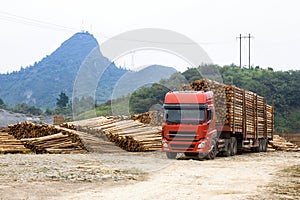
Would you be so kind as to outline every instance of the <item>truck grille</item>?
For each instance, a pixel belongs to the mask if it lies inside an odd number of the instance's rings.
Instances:
[[[170,144],[172,150],[193,150],[195,146],[194,144]]]
[[[180,132],[174,131],[170,131],[169,133],[169,137],[172,138],[177,138],[175,139],[179,138],[177,139],[185,138],[194,140],[196,136],[196,132],[188,132],[178,131]]]

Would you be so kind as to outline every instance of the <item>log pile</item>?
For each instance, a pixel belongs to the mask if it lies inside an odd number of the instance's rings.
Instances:
[[[139,122],[131,120],[126,120],[122,121],[116,122],[108,126],[101,127],[101,130],[103,130],[109,140],[114,143],[118,146],[127,151],[134,152],[159,150],[161,147],[161,130],[158,128],[146,126]]]
[[[293,143],[299,146],[300,146],[300,133],[282,133],[278,135],[284,138],[288,141]]]
[[[274,135],[273,138],[273,140],[268,143],[276,150],[283,151],[300,151],[300,146],[299,148],[296,144],[289,142],[282,137],[281,137],[278,135]]]
[[[103,116],[99,117],[91,118],[88,119],[76,121],[67,123],[69,125],[73,125],[78,128],[79,127],[83,127],[89,128],[98,127],[103,125],[110,124],[116,121],[117,120],[113,117],[102,117]]]
[[[144,113],[131,115],[131,119],[133,120],[137,120],[141,122],[142,123],[146,124],[150,124],[151,120],[149,113],[150,112],[146,112]]]
[[[12,125],[9,125],[9,134],[14,136],[15,138],[20,139],[23,144],[34,152],[37,153],[82,153],[86,152],[84,145],[83,145],[79,136],[70,130],[71,131],[64,130],[60,128],[44,124],[42,125],[34,124],[30,122],[25,122],[16,124]]]
[[[41,125],[32,123],[33,122],[23,122],[21,123],[13,124],[8,126],[9,130],[9,134],[13,135],[14,137],[18,139],[27,138],[33,138],[45,136],[55,134],[59,132],[54,126],[50,126],[46,124]]]
[[[273,106],[267,105],[264,98],[252,92],[241,89],[234,86],[220,83],[206,79],[201,79],[193,82],[188,86],[182,87],[198,91],[211,91],[214,93],[214,97],[215,109],[217,117],[217,122],[224,125],[229,126],[235,131],[239,132],[243,132],[247,134],[257,134],[257,136],[267,136],[272,135],[273,131]]]
[[[153,127],[140,122],[137,119],[136,121],[132,120],[128,120],[106,119],[107,120],[94,118],[94,119],[87,122],[83,123],[79,121],[73,123],[78,126],[80,130],[91,133],[93,135],[101,137],[104,136],[100,133],[103,133],[108,140],[112,142],[117,146],[124,150],[132,152],[148,151],[161,150],[161,127]]]
[[[86,152],[83,148],[80,141],[75,135],[71,135],[64,133],[59,133],[55,134],[36,138],[27,138],[21,139],[21,140],[27,148],[31,149],[33,152],[38,153],[84,153]]]
[[[12,136],[8,134],[8,130],[4,128],[1,128],[0,131],[0,153],[27,153],[31,151],[23,145],[21,141],[18,140]]]
[[[160,126],[162,125],[163,113],[158,111],[149,111],[149,115],[151,120],[150,123],[151,126]]]
[[[66,123],[61,123],[63,124],[59,124],[59,126],[65,128],[73,130],[77,130],[77,127],[75,125]]]
[[[146,124],[150,124],[152,126],[160,126],[162,122],[162,113],[161,113],[157,111],[149,111],[144,113],[131,115],[131,119],[133,120],[137,120],[141,122],[142,123]]]

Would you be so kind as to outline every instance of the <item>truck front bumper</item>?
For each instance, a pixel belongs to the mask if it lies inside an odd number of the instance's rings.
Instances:
[[[179,152],[186,153],[184,152],[199,153],[207,153],[209,150],[209,145],[207,140],[206,139],[202,139],[196,142],[180,141],[169,141],[165,139],[162,139],[162,151],[165,152]]]

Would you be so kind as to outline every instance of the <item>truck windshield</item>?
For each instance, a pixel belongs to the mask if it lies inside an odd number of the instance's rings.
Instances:
[[[169,124],[200,124],[204,122],[205,120],[205,116],[204,109],[202,108],[194,109],[190,109],[184,108],[186,109],[165,109],[164,112],[164,122],[168,123]]]

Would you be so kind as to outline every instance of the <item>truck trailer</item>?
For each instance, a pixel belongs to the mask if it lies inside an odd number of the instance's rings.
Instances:
[[[200,159],[214,159],[217,155],[230,156],[235,156],[239,150],[247,149],[256,152],[267,152],[268,142],[273,139],[274,121],[274,106],[267,105],[264,98],[252,92],[241,89],[231,85],[222,84],[217,82],[206,79],[201,79],[184,86],[182,91],[171,91],[166,94],[163,107],[164,109],[164,114],[162,126],[162,151],[164,151],[169,159],[175,159],[178,153],[183,153],[187,156],[196,156]]]

